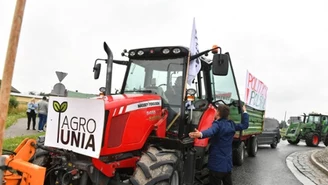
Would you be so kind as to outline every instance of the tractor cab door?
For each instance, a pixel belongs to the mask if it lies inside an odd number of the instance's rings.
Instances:
[[[193,131],[196,128],[198,128],[200,122],[203,116],[204,112],[208,109],[209,105],[209,103],[207,99],[206,98],[206,91],[204,83],[204,72],[205,71],[201,70],[190,86],[188,84],[187,89],[192,89],[196,90],[196,95],[195,93],[193,102],[188,102],[186,103],[187,117],[188,123],[190,124],[189,131]]]
[[[181,85],[182,81],[181,77],[183,73],[184,58],[178,58],[174,59],[136,59],[130,60],[130,66],[129,66],[125,76],[125,82],[123,86],[124,90],[123,93],[128,94],[156,94],[161,97],[163,107],[168,109],[169,115],[167,121],[168,126],[171,122],[174,127],[175,120],[179,120],[179,117],[182,100],[182,87]]]
[[[213,62],[212,67],[210,74],[211,89],[213,98],[212,102],[228,105],[230,108],[230,119],[237,123],[241,122],[241,106],[239,93],[238,88],[233,70],[229,54],[221,54],[225,57],[227,57],[227,60],[223,60],[221,66],[214,63],[218,62],[220,61],[215,61],[213,58]],[[227,67],[227,72],[225,75],[224,72],[220,74],[220,73],[222,69],[220,68],[224,68]],[[223,65],[228,65],[226,66]]]

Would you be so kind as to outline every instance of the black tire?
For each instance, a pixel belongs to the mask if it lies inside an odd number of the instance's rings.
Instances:
[[[300,141],[300,139],[296,139],[295,141],[290,140],[286,140],[289,141],[287,142],[293,145],[297,145]]]
[[[255,157],[257,153],[258,149],[258,144],[257,137],[255,136],[253,137],[251,137],[248,142],[247,149],[248,156],[253,157]]]
[[[133,175],[130,179],[130,182],[134,185],[177,185],[181,184],[182,177],[181,172],[182,174],[182,169],[180,157],[178,152],[174,150],[167,150],[155,147],[149,147],[146,153],[143,153],[140,159],[137,163],[137,167]]]
[[[238,149],[237,147],[234,151],[233,149],[233,164],[239,166],[241,166],[243,164],[245,156],[245,146],[244,142],[241,142],[238,147]]]
[[[315,147],[318,146],[318,145],[320,141],[319,135],[317,133],[309,132],[311,133],[307,133],[305,137],[305,141],[307,146]]]
[[[275,149],[277,147],[278,143],[278,139],[276,138],[274,138],[274,141],[271,145],[270,143],[271,148]]]
[[[326,135],[324,140],[324,144],[327,148],[328,144],[328,135]]]

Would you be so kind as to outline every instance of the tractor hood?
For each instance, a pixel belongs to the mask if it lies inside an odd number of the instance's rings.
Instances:
[[[105,110],[109,110],[110,109],[124,106],[129,105],[136,104],[137,107],[139,105],[136,103],[140,103],[139,107],[140,105],[141,107],[143,103],[152,102],[152,101],[159,102],[161,106],[161,97],[157,95],[153,94],[118,94],[120,95],[115,95],[105,96],[102,98],[105,102]]]

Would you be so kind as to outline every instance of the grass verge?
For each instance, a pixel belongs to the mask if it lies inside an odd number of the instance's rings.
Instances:
[[[15,149],[25,138],[35,139],[39,138],[37,137],[43,135],[46,133],[36,133],[38,134],[25,136],[21,136],[10,138],[4,139],[3,145],[3,149],[10,150],[10,151],[14,151]]]
[[[9,113],[6,120],[5,128],[7,128],[11,126],[15,123],[16,123],[18,119],[26,117],[26,113],[24,112],[21,112],[17,113]]]
[[[7,128],[11,126],[15,123],[16,123],[18,119],[27,117],[26,113],[27,105],[25,104],[18,104],[20,105],[16,108],[9,109],[5,125],[5,128]]]

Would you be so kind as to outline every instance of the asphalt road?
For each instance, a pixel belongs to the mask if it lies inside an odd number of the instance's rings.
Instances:
[[[291,145],[286,141],[281,140],[276,149],[273,149],[268,145],[259,146],[259,148],[256,157],[246,157],[242,166],[234,166],[233,172],[232,176],[234,185],[303,185],[297,179],[286,165],[286,160],[287,156],[294,152],[299,151],[304,151],[311,150],[316,148],[311,147],[307,147],[305,143],[301,141],[297,146]],[[324,145],[320,143],[319,147],[324,147]]]

